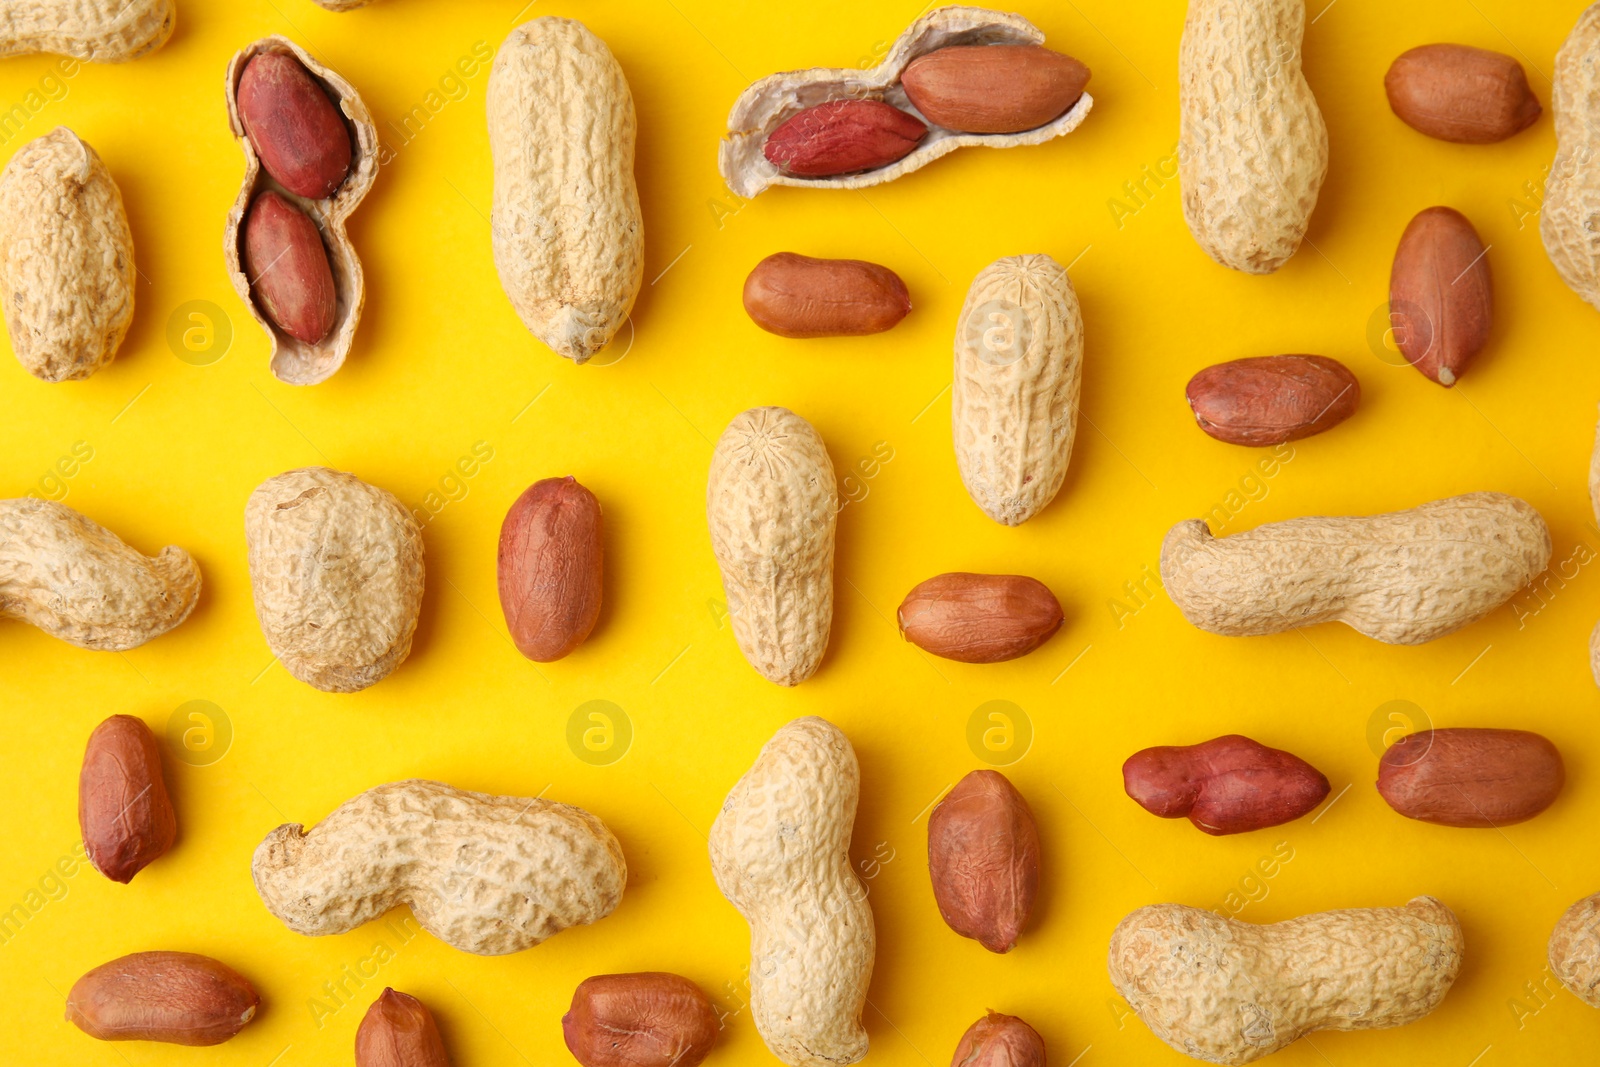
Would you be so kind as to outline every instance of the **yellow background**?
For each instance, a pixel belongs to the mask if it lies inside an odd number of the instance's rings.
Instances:
[[[1232,911],[1250,922],[1436,894],[1460,915],[1467,963],[1439,1012],[1404,1030],[1314,1036],[1274,1064],[1543,1064],[1588,1059],[1600,1019],[1548,976],[1545,938],[1567,904],[1599,888],[1600,747],[1585,642],[1600,609],[1585,475],[1600,388],[1599,317],[1560,283],[1537,238],[1538,192],[1555,147],[1548,107],[1553,57],[1582,2],[1313,0],[1305,66],[1329,125],[1332,162],[1305,248],[1276,276],[1251,278],[1213,265],[1185,230],[1176,181],[1150,181],[1176,146],[1179,0],[1025,3],[1050,44],[1089,63],[1096,106],[1079,131],[1036,148],[961,151],[895,183],[852,194],[775,188],[746,204],[724,190],[714,162],[728,107],[747,83],[776,69],[869,63],[918,13],[911,3],[387,1],[337,16],[301,0],[183,0],[168,46],[128,66],[84,65],[0,144],[0,158],[64,123],[98,149],[126,196],[140,271],[135,321],[116,362],[84,383],[47,385],[0,358],[0,494],[61,498],[145,551],[180,543],[199,559],[206,591],[185,626],[128,654],[83,652],[18,623],[0,624],[6,807],[0,902],[29,916],[0,946],[0,1059],[6,1062],[304,1064],[346,1063],[358,1019],[385,984],[416,994],[435,1010],[457,1064],[569,1063],[558,1024],[575,984],[590,974],[662,968],[692,977],[729,1015],[713,1064],[770,1062],[745,1009],[746,927],[711,881],[704,836],[725,793],[779,724],[806,713],[828,716],[857,746],[864,782],[852,853],[869,885],[881,942],[866,1020],[878,1065],[944,1064],[962,1030],[988,1006],[1032,1021],[1058,1064],[1180,1064],[1114,996],[1103,965],[1108,932],[1128,910],[1163,899]],[[314,822],[361,789],[408,776],[580,804],[604,818],[624,844],[630,887],[614,916],[509,958],[472,958],[423,935],[402,944],[384,922],[323,940],[292,935],[261,907],[248,876],[253,846],[280,822]],[[1167,527],[1226,503],[1228,532],[1307,513],[1373,513],[1484,488],[1522,495],[1549,520],[1562,577],[1466,630],[1419,648],[1385,647],[1336,624],[1266,638],[1224,639],[1191,628],[1149,580]],[[528,17],[579,16],[617,53],[637,101],[647,283],[617,348],[579,369],[527,335],[500,290],[490,254],[491,173],[483,114],[487,67],[450,75]],[[234,50],[269,33],[285,33],[359,87],[395,153],[349,227],[367,272],[369,299],[349,363],[325,385],[295,389],[268,375],[266,339],[229,287],[219,246],[244,163],[224,118],[223,73]],[[387,488],[426,517],[427,591],[413,653],[391,678],[358,696],[317,693],[275,665],[253,617],[241,521],[247,493],[270,474],[325,463]],[[1081,423],[1069,478],[1052,507],[1021,529],[999,528],[972,506],[956,475],[948,428],[952,330],[968,282],[995,257],[1045,251],[1071,266],[1088,334]],[[793,691],[764,682],[736,651],[702,517],[710,444],[740,409],[788,405],[816,425],[843,480],[832,644],[818,676]],[[926,809],[979,760],[967,724],[986,702],[1004,701],[1032,746],[1004,770],[1033,804],[1046,843],[1042,896],[1014,953],[996,957],[942,925],[925,874]],[[1370,785],[1394,700],[1414,722],[1538,729],[1564,751],[1570,784],[1552,810],[1502,833],[1423,826],[1390,812]],[[571,473],[597,493],[607,518],[606,606],[593,638],[564,662],[533,666],[510,645],[496,599],[495,544],[504,509],[534,479]],[[181,830],[176,849],[124,888],[81,865],[66,879],[50,873],[77,846],[76,775],[86,735],[106,715],[131,712],[163,733],[178,706],[195,699],[220,708],[234,736],[225,754],[165,749]],[[1326,772],[1338,798],[1315,819],[1221,840],[1146,814],[1122,794],[1119,764],[1136,749],[1230,732],[1292,750]],[[1390,257],[1408,218],[1441,202],[1466,212],[1491,248],[1497,305],[1491,344],[1451,392],[1406,367],[1381,338]],[[93,965],[154,947],[215,954],[255,981],[264,999],[258,1022],[215,1050],[93,1042],[61,1019],[65,990]],[[1345,361],[1364,387],[1359,414],[1255,479],[1260,451],[1219,444],[1196,429],[1182,396],[1188,376],[1213,361],[1280,352],[1317,352]],[[1381,78],[1397,53],[1433,40],[1466,42],[1518,55],[1547,111],[1534,128],[1497,147],[1448,146],[1407,129],[1387,110]],[[1013,663],[976,667],[927,658],[897,636],[895,605],[922,578],[958,569],[1034,574],[1058,593],[1068,622],[1043,650]],[[906,278],[916,309],[890,334],[798,343],[761,333],[741,312],[740,284],[756,260],[779,249],[882,261]],[[568,744],[568,719],[593,699],[622,708],[634,735],[622,758],[597,766]],[[233,332],[226,353],[176,358],[168,322],[189,301],[211,301]],[[22,102],[57,62],[35,56],[0,62],[0,104]]]

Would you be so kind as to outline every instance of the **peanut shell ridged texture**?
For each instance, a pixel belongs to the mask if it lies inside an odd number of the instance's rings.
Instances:
[[[487,86],[487,114],[494,173],[492,228],[494,258],[504,290],[525,327],[558,354],[582,364],[609,342],[628,317],[643,280],[643,232],[634,167],[637,120],[625,74],[606,45],[579,21],[542,16],[513,30],[497,53]]]
[[[43,52],[74,57],[95,62],[120,62],[135,59],[162,46],[171,36],[175,22],[175,0],[9,0],[0,7],[0,58]]]
[[[1553,929],[1548,945],[1548,959],[1551,971],[1569,991],[1589,1006],[1600,1008],[1600,892],[1575,902],[1560,918]]]
[[[14,355],[32,375],[51,382],[86,378],[111,361],[128,330],[134,310],[135,265],[132,238],[119,189],[95,151],[64,126],[19,148],[0,176],[0,292]]]
[[[1307,517],[1270,524],[1222,538],[1214,538],[1203,520],[1182,521],[1169,531],[1162,548],[1160,571],[1168,595],[1192,624],[1210,632],[1230,636],[1270,634],[1324,622],[1341,621],[1365,635],[1390,644],[1418,644],[1443,636],[1490,614],[1546,569],[1551,551],[1550,534],[1541,516],[1525,501],[1500,493],[1473,493],[1427,503],[1407,510],[1367,517]]]
[[[1262,1058],[1315,1031],[1375,1029],[1405,1025],[1425,1016],[1440,1004],[1459,971],[1465,943],[1454,913],[1438,901],[1423,895],[1400,907],[1327,911],[1260,926],[1175,903],[1138,908],[1120,923],[1110,939],[1109,968],[1112,984],[1156,1036],[1182,1053],[1205,1062],[1238,1065]]]
[[[1184,211],[1190,229],[1206,254],[1225,267],[1256,274],[1273,273],[1295,254],[1306,232],[1328,165],[1328,132],[1315,99],[1301,71],[1301,49],[1305,20],[1304,0],[1190,0],[1180,48],[1180,135],[1178,152]]]
[[[103,1041],[156,1041],[187,1046],[213,1046],[229,1040],[254,1018],[260,998],[248,980],[217,960],[190,952],[150,951],[130,954],[96,967],[76,981],[67,997],[66,1018],[90,1036]]]
[[[344,933],[407,903],[423,929],[456,948],[481,955],[498,955],[524,950],[571,926],[591,923],[608,915],[621,900],[627,871],[619,842],[598,818],[579,808],[537,799],[489,795],[459,790],[438,782],[413,779],[378,786],[352,798],[307,832],[298,824],[286,824],[271,832],[256,849],[251,869],[258,893],[269,911],[295,932],[312,936]]]
[[[826,650],[833,611],[833,564],[838,495],[833,468],[821,438],[806,420],[783,407],[748,409],[731,421],[715,447],[708,480],[707,511],[713,551],[719,565],[735,638],[746,659],[760,674],[779,685],[794,686],[814,674]]]
[[[979,273],[969,290],[956,331],[952,418],[957,465],[970,497],[991,519],[1011,527],[1026,522],[1052,501],[1065,477],[1076,432],[1083,354],[1083,328],[1078,300],[1065,269],[1047,254],[1001,258]]]
[[[123,542],[115,534],[60,503],[22,498],[0,501],[0,618],[15,618],[39,628],[54,637],[90,650],[126,651],[182,624],[197,603],[202,579],[194,561],[183,549],[169,545],[154,557],[146,557]]]
[[[849,848],[859,793],[859,768],[853,748],[841,731],[821,718],[807,717],[787,723],[765,744],[751,768],[732,789],[713,824],[709,844],[713,874],[720,890],[751,926],[751,1006],[754,1023],[770,1051],[790,1067],[838,1067],[859,1061],[868,1051],[868,1035],[860,1020],[873,967],[876,942],[874,922],[866,891],[850,865]]]
[[[1556,56],[1552,95],[1557,151],[1548,173],[1540,214],[1540,231],[1547,254],[1562,280],[1588,303],[1600,310],[1600,173],[1595,160],[1600,153],[1600,3],[1586,8]]]
[[[245,511],[246,544],[257,616],[270,648],[294,677],[327,692],[355,692],[386,678],[408,655],[419,615],[424,583],[423,542],[416,521],[393,495],[346,473],[319,467],[295,470],[267,479],[249,496]]]

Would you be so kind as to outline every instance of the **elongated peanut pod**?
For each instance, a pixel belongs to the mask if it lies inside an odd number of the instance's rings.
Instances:
[[[12,0],[0,6],[0,58],[41,52],[63,55],[96,62],[121,62],[134,59],[161,47],[171,37],[175,22],[175,0]]]
[[[1554,927],[1548,943],[1548,959],[1551,971],[1568,990],[1589,1006],[1600,1008],[1600,892],[1577,901],[1563,914]]]
[[[1557,150],[1546,179],[1544,198],[1540,206],[1540,232],[1548,256],[1563,281],[1585,301],[1600,310],[1600,157],[1600,45],[1600,3],[1584,9],[1556,57],[1552,97]]]
[[[0,500],[0,617],[20,619],[72,644],[91,650],[122,651],[133,648],[182,624],[197,603],[201,582],[199,570],[186,551],[170,545],[153,557],[145,557],[108,530],[62,504],[29,498]]]

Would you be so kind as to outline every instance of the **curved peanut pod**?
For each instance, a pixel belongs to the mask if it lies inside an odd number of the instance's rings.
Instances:
[[[1274,523],[1222,538],[1213,538],[1204,520],[1183,521],[1170,529],[1162,548],[1160,571],[1168,595],[1192,624],[1209,632],[1231,636],[1268,634],[1325,622],[1340,621],[1365,635],[1390,644],[1419,644],[1450,633],[1491,613],[1546,569],[1552,548],[1548,528],[1530,504],[1506,494],[1481,492],[1434,501],[1407,510],[1367,517],[1308,517]]]
[[[732,789],[714,822],[708,841],[712,868],[719,889],[751,926],[751,1006],[754,1023],[770,1051],[790,1067],[836,1067],[856,1062],[868,1053],[868,1035],[860,1020],[873,967],[876,945],[875,926],[866,891],[850,864],[849,849],[859,794],[859,767],[853,748],[841,730],[819,717],[805,717],[786,724],[764,745],[751,768]]]
[[[1083,326],[1077,297],[1065,269],[1048,255],[1025,255],[999,259],[979,273],[969,290],[956,331],[952,408],[952,423],[958,469],[970,497],[991,519],[1011,527],[1026,522],[1052,501],[1065,477],[1076,433],[1083,355]]]
[[[1338,910],[1311,914],[1273,924],[1255,925],[1175,903],[1142,907],[1123,919],[1111,937],[1108,963],[1112,984],[1157,1037],[1184,1054],[1213,1063],[1239,1065],[1264,1057],[1315,1031],[1387,1028],[1412,1023],[1434,1010],[1447,994],[1460,968],[1465,943],[1455,914],[1433,897],[1420,896],[1401,907]]]
[[[202,578],[192,558],[183,549],[169,545],[154,557],[143,556],[111,532],[64,505],[30,498],[0,500],[0,617],[22,620],[58,638],[88,650],[128,651],[176,627],[188,617],[198,599]]]
[[[832,465],[820,436],[803,418],[783,407],[750,408],[733,419],[716,444],[708,477],[707,512],[713,550],[719,565],[735,638],[746,659],[763,676],[779,685],[795,686],[815,673],[827,648],[833,606],[833,565],[838,493]]]
[[[1556,57],[1552,96],[1557,152],[1549,169],[1540,210],[1540,232],[1547,254],[1561,279],[1585,301],[1600,310],[1600,198],[1597,194],[1596,156],[1600,153],[1600,20],[1600,3],[1586,7]]]
[[[454,948],[482,955],[501,955],[526,949],[569,927],[598,921],[619,904],[627,876],[621,847],[602,821],[582,809],[539,799],[471,793],[437,782],[415,779],[377,786],[352,798],[307,832],[300,824],[285,824],[272,831],[255,850],[251,871],[258,893],[269,911],[293,931],[310,936],[344,933],[407,903],[422,927]]]
[[[86,378],[112,360],[130,325],[134,307],[135,271],[132,238],[119,189],[96,152],[68,128],[60,127],[20,148],[0,174],[0,295],[15,356],[32,375],[51,382]]]
[[[1179,50],[1180,133],[1178,155],[1185,217],[1196,240],[1211,258],[1226,267],[1255,274],[1273,273],[1296,252],[1306,232],[1328,165],[1327,127],[1301,69],[1301,49],[1305,20],[1304,0],[1191,0]]]
[[[1548,959],[1551,971],[1568,990],[1589,1006],[1600,1008],[1600,892],[1575,902],[1560,918],[1553,929],[1548,945]]]
[[[514,29],[498,51],[488,80],[486,105],[494,175],[492,237],[495,262],[505,292],[526,328],[558,354],[581,364],[610,342],[629,314],[643,281],[643,231],[634,167],[637,122],[631,93],[622,69],[604,42],[576,20],[542,16]]]
[[[96,62],[120,62],[135,59],[162,46],[172,34],[175,21],[175,0],[54,0],[50,2],[23,0],[0,5],[0,58],[41,52],[65,55]]]

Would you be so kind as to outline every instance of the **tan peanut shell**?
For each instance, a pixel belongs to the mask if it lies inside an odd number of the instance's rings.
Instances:
[[[1557,151],[1549,170],[1540,211],[1540,233],[1549,258],[1563,281],[1585,301],[1600,310],[1600,161],[1600,130],[1600,4],[1593,4],[1584,10],[1556,56],[1552,95]]]
[[[1600,892],[1577,901],[1563,914],[1554,927],[1548,943],[1548,959],[1551,972],[1571,992],[1589,1006],[1600,1008]]]
[[[172,630],[187,618],[198,600],[202,580],[195,562],[183,549],[169,545],[154,557],[143,556],[110,531],[63,504],[28,498],[0,500],[0,618],[16,618],[69,643],[91,650],[125,651]]]
[[[120,62],[135,59],[162,46],[171,36],[175,22],[175,0],[9,0],[0,7],[0,58],[37,53],[52,53],[95,62]]]
[[[872,68],[813,68],[774,74],[754,82],[738,97],[729,114],[728,131],[719,149],[718,168],[729,189],[741,197],[753,197],[773,185],[846,189],[863,188],[896,179],[964,146],[1008,147],[1039,144],[1074,131],[1092,109],[1094,99],[1085,92],[1069,110],[1038,128],[1011,134],[963,133],[932,125],[915,149],[896,162],[866,172],[819,178],[788,176],[767,160],[762,151],[769,133],[804,109],[839,99],[875,99],[919,116],[901,84],[901,75],[914,59],[946,46],[978,44],[1039,45],[1045,34],[1021,16],[969,6],[939,7],[918,19],[894,42],[881,62]]]
[[[1305,16],[1304,0],[1190,0],[1180,47],[1179,68],[1180,123],[1179,162],[1184,214],[1195,239],[1212,259],[1226,267],[1259,275],[1274,272],[1296,253],[1305,233],[1329,164],[1326,123],[1300,68]]]
[[[439,782],[413,779],[376,786],[347,801],[307,832],[300,824],[284,824],[268,834],[253,854],[252,874],[257,891],[269,911],[293,931],[311,936],[343,933],[379,917],[400,904],[408,904],[422,928],[456,949],[481,955],[501,955],[530,948],[568,927],[596,922],[619,904],[627,877],[621,846],[600,819],[579,808],[540,799],[467,792]]]
[[[643,280],[643,230],[634,167],[637,123],[632,95],[622,69],[604,42],[576,20],[541,16],[514,29],[497,52],[488,80],[486,109],[494,173],[492,239],[495,262],[503,288],[526,328],[557,353],[581,365],[609,343],[628,317]]]
[[[1065,269],[1047,254],[1004,257],[980,272],[971,285],[956,329],[952,411],[953,434],[958,468],[969,495],[987,516],[1010,527],[1026,522],[1052,501],[1065,477],[1076,433],[1083,355],[1083,328],[1078,299]]]
[[[1190,623],[1209,632],[1230,636],[1270,634],[1325,622],[1340,621],[1365,635],[1390,644],[1414,645],[1441,637],[1488,615],[1545,570],[1552,550],[1548,527],[1531,505],[1507,494],[1480,492],[1434,501],[1403,511],[1364,517],[1307,517],[1269,524],[1237,534],[1215,539],[1202,519],[1184,521],[1171,528],[1161,549],[1160,572],[1167,593]]]
[[[1123,919],[1110,938],[1109,967],[1112,984],[1156,1036],[1178,1051],[1205,1062],[1238,1065],[1258,1060],[1315,1031],[1376,1029],[1405,1025],[1426,1016],[1443,1000],[1460,970],[1464,945],[1461,927],[1451,910],[1432,897],[1421,896],[1400,907],[1334,910],[1265,925],[1251,924],[1175,903],[1142,907]]]
[[[877,936],[866,890],[851,866],[849,850],[859,795],[859,766],[850,742],[839,729],[821,718],[805,717],[786,723],[763,747],[752,766],[732,789],[714,822],[708,841],[713,874],[720,890],[751,926],[750,1000],[754,1023],[772,1054],[792,1067],[836,1067],[856,1062],[868,1053],[868,1035],[860,1020],[874,963]]]
[[[0,296],[14,354],[29,373],[49,382],[86,378],[111,361],[127,331],[134,311],[135,270],[132,238],[120,191],[98,155],[69,128],[59,127],[19,149],[0,175]]]
[[[392,494],[347,473],[317,467],[294,470],[267,479],[251,493],[245,508],[245,529],[250,573],[258,621],[271,649],[292,676],[326,692],[353,692],[385,679],[408,655],[419,615],[424,583],[423,541],[415,519]]]
[[[240,191],[226,219],[224,238],[224,254],[229,277],[235,291],[270,338],[270,371],[281,381],[299,386],[323,382],[342,366],[351,349],[366,295],[363,269],[346,230],[346,220],[366,196],[378,174],[378,135],[370,113],[354,86],[287,38],[275,35],[254,42],[235,54],[227,69],[225,90],[230,128],[247,162]],[[297,196],[275,181],[264,168],[246,132],[237,100],[239,81],[248,62],[263,51],[293,55],[330,96],[352,131],[353,153],[350,173],[329,198],[313,199]],[[318,228],[331,266],[337,299],[333,329],[315,344],[295,338],[274,325],[257,306],[243,262],[242,236],[246,212],[257,195],[268,190],[278,193],[305,212]]]
[[[708,478],[707,513],[713,551],[719,565],[734,634],[740,650],[755,669],[770,681],[787,686],[797,685],[814,674],[827,648],[833,609],[833,571],[836,517],[839,507],[836,480],[824,443],[808,422],[787,408],[766,407],[747,410],[734,418],[716,443]]]

